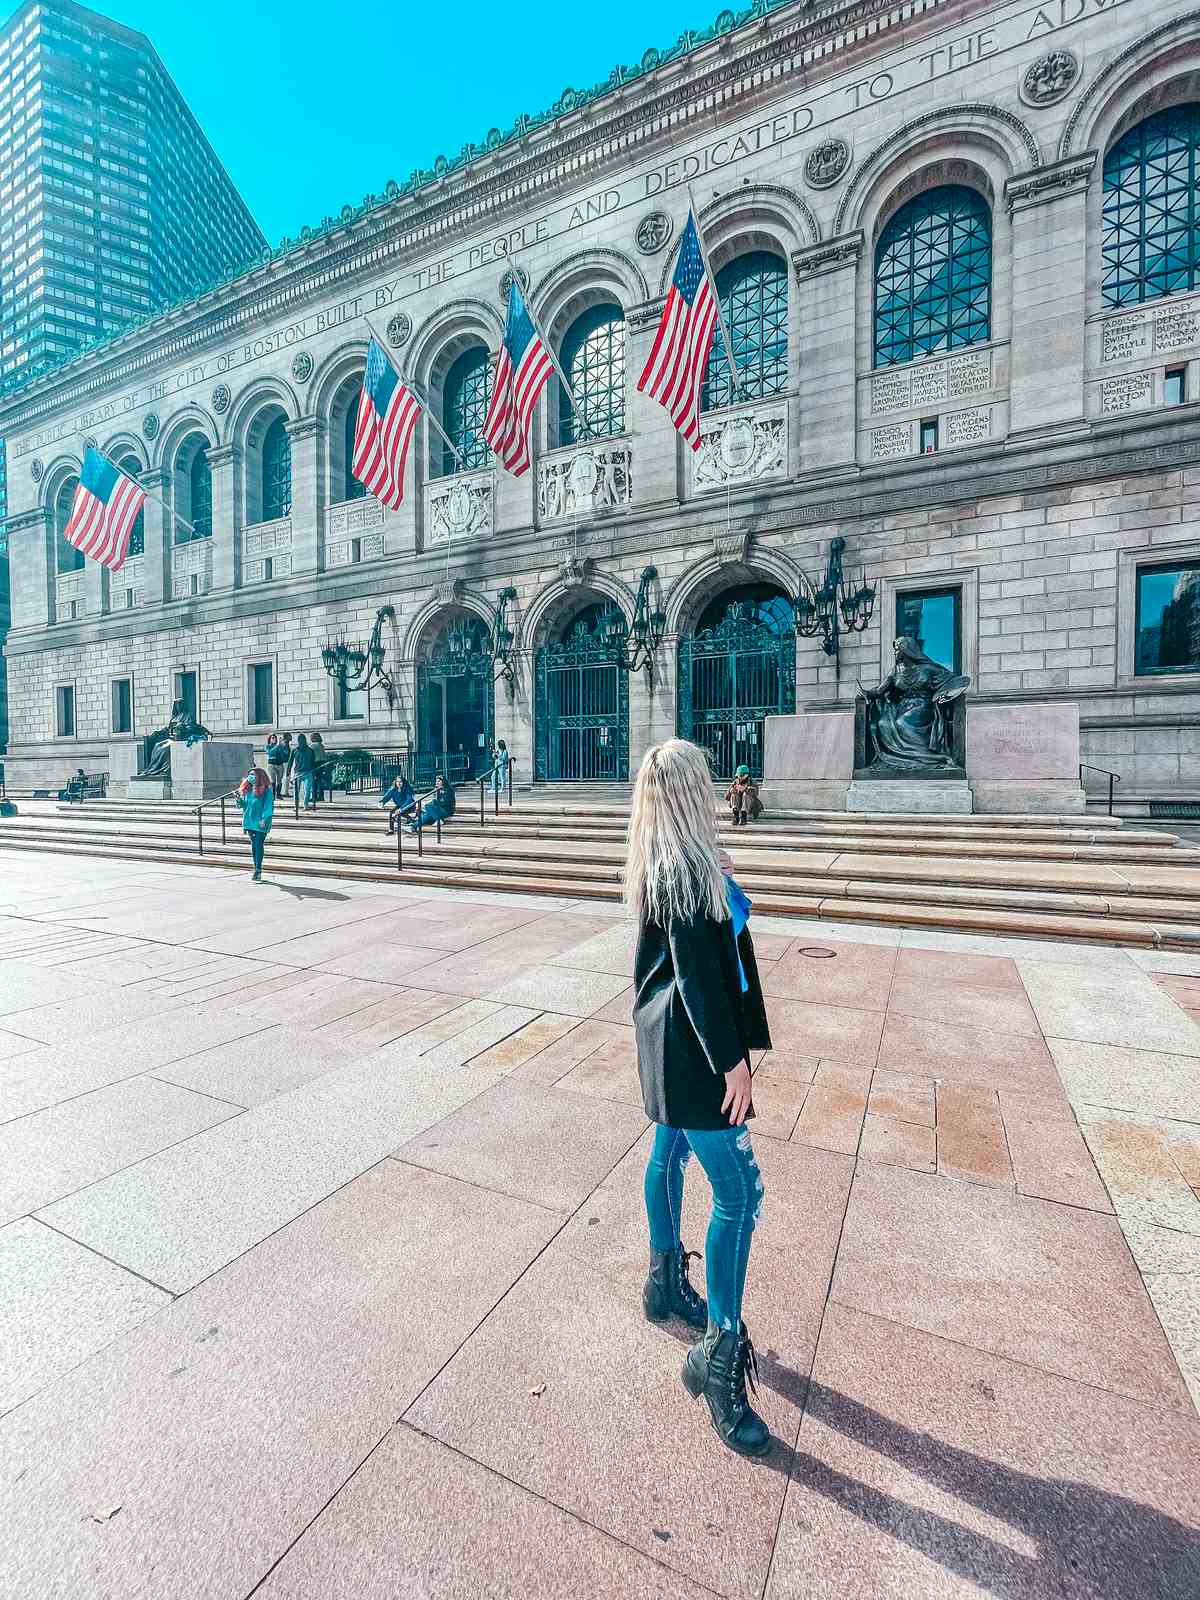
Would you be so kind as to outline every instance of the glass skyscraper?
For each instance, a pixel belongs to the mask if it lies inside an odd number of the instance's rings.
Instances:
[[[246,265],[267,243],[147,37],[66,0],[30,0],[0,31],[0,382],[19,383],[67,359],[79,349],[202,289],[230,269]]]

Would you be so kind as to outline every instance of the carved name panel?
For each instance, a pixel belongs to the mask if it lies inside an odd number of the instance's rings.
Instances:
[[[913,451],[913,433],[912,424],[906,422],[874,430],[871,434],[871,459],[884,459],[905,456]]]
[[[1142,371],[1106,379],[1100,386],[1100,412],[1105,415],[1123,412],[1150,404],[1152,399],[1152,384],[1153,376],[1150,371]]]
[[[875,415],[918,407],[932,407],[946,400],[985,392],[992,387],[992,355],[990,350],[970,352],[915,366],[902,372],[875,374],[871,381],[871,412]]]
[[[961,355],[950,359],[947,364],[947,392],[949,399],[985,392],[992,387],[992,353],[988,351],[979,351]]]
[[[1185,304],[1160,309],[1155,316],[1154,329],[1154,343],[1156,352],[1181,349],[1200,343],[1200,302],[1192,301]]]
[[[875,375],[871,382],[871,408],[873,415],[909,408],[911,386],[909,371],[891,373],[887,372]]]
[[[1102,338],[1102,361],[1106,363],[1132,359],[1148,353],[1150,349],[1150,323],[1143,317],[1124,317],[1104,323]]]
[[[945,442],[947,446],[960,446],[989,439],[991,432],[991,407],[983,407],[951,413],[945,419]]]
[[[931,365],[914,368],[912,374],[912,406],[927,407],[946,399],[947,394],[947,366],[943,361]]]
[[[344,537],[335,542],[327,542],[325,550],[325,567],[330,569],[354,564],[356,559],[355,544],[358,544],[357,561],[368,561],[380,559],[384,556],[384,537],[381,531],[356,537]]]

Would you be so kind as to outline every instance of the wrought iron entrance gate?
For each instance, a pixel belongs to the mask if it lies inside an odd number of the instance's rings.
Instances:
[[[494,685],[491,658],[483,654],[456,658],[440,652],[417,664],[417,751],[414,764],[416,786],[426,787],[440,768],[453,781],[462,781],[487,766],[493,741],[494,719]]]
[[[678,651],[678,724],[680,736],[692,740],[706,750],[716,778],[730,778],[738,764],[746,763],[756,780],[763,776],[764,718],[769,715],[795,711],[795,632],[761,620],[761,613],[752,602],[730,603],[721,622],[680,640]]]
[[[609,610],[593,605],[578,617],[563,640],[543,646],[537,653],[535,676],[535,776],[538,781],[595,782],[622,782],[628,779],[628,674],[620,662],[620,645],[605,637]]]

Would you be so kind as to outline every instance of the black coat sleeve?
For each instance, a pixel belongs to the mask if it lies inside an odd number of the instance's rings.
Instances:
[[[671,920],[669,942],[677,989],[691,1024],[713,1074],[723,1075],[737,1066],[746,1057],[738,1025],[737,1004],[729,990],[729,962],[722,959],[722,941],[728,941],[732,955],[732,927],[699,915],[688,921]]]

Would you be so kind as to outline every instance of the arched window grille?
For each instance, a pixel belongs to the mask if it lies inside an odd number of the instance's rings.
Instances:
[[[1143,302],[1200,287],[1200,203],[1195,190],[1200,177],[1197,149],[1200,144],[1200,104],[1193,103],[1165,109],[1146,118],[1123,135],[1106,155],[1103,170],[1102,255],[1102,295],[1105,306],[1119,306]]]
[[[292,470],[290,438],[286,431],[285,417],[277,415],[268,428],[262,444],[262,521],[270,521],[290,514],[292,503]]]
[[[66,542],[64,535],[79,480],[77,476],[72,476],[63,483],[56,498],[54,519],[56,551],[56,570],[60,574],[81,570],[86,562],[82,552]]]
[[[481,432],[491,394],[492,375],[487,349],[477,345],[459,355],[450,368],[443,386],[443,427],[462,457],[467,469],[485,465],[490,454]],[[444,475],[459,471],[453,452],[444,447],[442,470]]]
[[[358,406],[358,390],[349,397],[344,422],[344,436],[343,499],[347,501],[365,497],[367,493],[366,487],[354,476],[352,465],[357,424]]]
[[[714,281],[738,369],[742,389],[735,393],[719,322],[715,327],[702,398],[702,409],[711,410],[743,400],[758,399],[782,393],[788,384],[787,339],[788,290],[786,266],[782,259],[768,252],[758,251],[742,255],[724,265],[715,275]]]
[[[144,529],[144,509],[139,512],[131,531],[127,553],[128,557],[139,556],[144,553],[145,534]],[[135,457],[129,456],[118,463],[121,469],[136,480],[142,469],[140,461]]]
[[[583,417],[587,436],[617,436],[625,431],[625,315],[619,305],[607,304],[591,308],[576,319],[563,339],[560,355],[562,368],[570,383],[575,411],[560,384],[559,439],[563,445],[576,443],[584,434],[576,419],[575,410]]]
[[[883,229],[875,254],[875,366],[881,367],[989,340],[992,254],[991,213],[985,198],[974,189],[950,184],[919,195],[900,208]]]
[[[194,452],[189,469],[189,487],[190,521],[195,531],[190,535],[183,529],[178,530],[187,538],[198,539],[212,537],[212,486],[211,469],[207,457],[207,442],[198,445]]]

